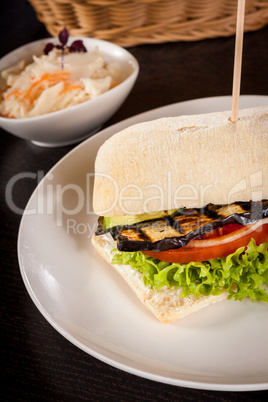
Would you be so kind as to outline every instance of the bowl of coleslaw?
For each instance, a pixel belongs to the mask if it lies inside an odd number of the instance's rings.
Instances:
[[[135,57],[125,49],[112,43],[92,38],[82,38],[82,43],[86,51],[75,53],[58,49],[58,38],[48,38],[30,43],[15,50],[3,57],[0,61],[0,89],[1,93],[0,114],[0,126],[8,132],[40,146],[54,147],[67,145],[79,142],[98,131],[102,126],[121,106],[133,88],[139,72],[139,64]],[[81,42],[81,38],[70,37],[67,42]],[[54,49],[44,52],[48,44]]]

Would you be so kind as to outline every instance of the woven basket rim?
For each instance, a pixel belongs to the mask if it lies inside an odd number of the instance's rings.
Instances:
[[[37,17],[45,26],[48,32],[53,36],[57,36],[60,30],[66,26],[71,36],[86,36],[110,41],[125,47],[149,43],[160,43],[172,41],[194,41],[211,38],[235,35],[237,0],[162,0],[68,0],[28,0],[35,10]],[[268,24],[268,0],[248,0],[245,17],[245,32],[259,29]]]

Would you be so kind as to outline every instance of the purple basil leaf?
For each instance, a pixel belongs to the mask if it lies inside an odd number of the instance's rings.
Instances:
[[[69,36],[68,30],[67,30],[65,26],[64,29],[60,32],[58,38],[59,36],[59,40],[63,46],[65,46],[68,40]]]
[[[87,52],[87,50],[84,45],[82,41],[83,40],[75,40],[71,45],[69,49],[70,52]]]
[[[47,43],[43,51],[45,55],[49,55],[48,54],[54,47],[55,46],[51,43]]]

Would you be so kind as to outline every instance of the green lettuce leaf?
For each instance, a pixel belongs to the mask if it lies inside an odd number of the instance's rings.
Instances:
[[[267,291],[268,281],[268,243],[263,243],[257,247],[254,239],[251,239],[247,247],[240,247],[235,253],[231,254],[224,258],[218,258],[201,262],[193,262],[186,264],[170,263],[161,261],[148,256],[139,251],[133,252],[121,252],[116,249],[112,250],[112,264],[124,264],[139,272],[143,275],[144,284],[155,290],[159,290],[166,286],[170,287],[182,288],[181,297],[186,297],[192,294],[197,298],[203,295],[218,295],[227,290],[229,293],[228,299],[242,300],[248,296],[252,301],[263,301],[268,303],[268,295]]]

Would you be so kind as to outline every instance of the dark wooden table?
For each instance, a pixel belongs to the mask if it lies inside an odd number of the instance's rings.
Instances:
[[[35,180],[29,178],[18,181],[13,189],[12,200],[6,198],[5,191],[8,183],[16,175],[22,172],[36,173],[40,171],[46,172],[75,146],[50,149],[36,147],[2,130],[0,135],[1,165],[0,171],[1,199],[0,203],[1,257],[1,274],[0,285],[2,370],[0,392],[1,400],[38,401],[120,400],[151,401],[247,401],[268,400],[268,391],[248,392],[231,392],[209,391],[176,387],[152,381],[121,371],[93,358],[66,340],[43,318],[29,297],[22,280],[19,269],[17,255],[17,238],[21,215],[12,211],[10,201],[22,211],[37,184]],[[198,98],[231,94],[234,45],[234,37],[187,43],[170,43],[154,45],[145,45],[129,48],[130,52],[137,58],[140,64],[140,74],[134,89],[122,107],[105,126],[107,126],[144,111],[177,102]],[[10,51],[28,42],[49,36],[45,28],[36,18],[34,10],[26,0],[10,0],[1,3],[0,25],[1,35],[1,57]],[[268,95],[268,26],[265,29],[245,34],[241,94]],[[263,351],[267,354],[267,345],[263,345]]]

